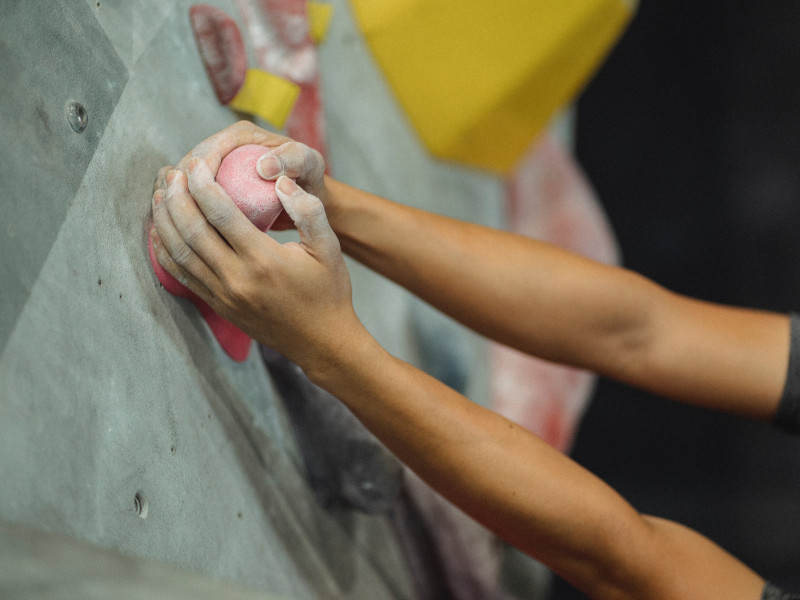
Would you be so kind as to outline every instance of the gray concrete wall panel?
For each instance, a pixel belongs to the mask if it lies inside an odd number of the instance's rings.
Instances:
[[[4,205],[4,225],[0,230],[0,254],[13,259],[0,261],[0,276],[4,290],[0,304],[0,348],[1,350],[73,199],[128,77],[128,72],[88,6],[80,2],[69,8],[56,3],[31,18],[32,10],[25,2],[5,2],[0,5],[0,61],[3,71],[3,84],[0,88],[0,104],[3,108],[5,143],[0,146],[0,184],[8,201]],[[86,128],[77,134],[69,125],[67,110],[79,111]],[[86,118],[85,105],[91,106],[90,120]]]
[[[144,243],[152,184],[158,167],[175,162],[202,139],[239,118],[219,104],[206,77],[189,27],[188,2],[64,0],[47,4],[4,2],[0,8],[0,45],[5,81],[0,91],[3,143],[0,148],[3,220],[0,235],[0,519],[141,558],[152,559],[284,598],[412,598],[415,587],[390,516],[322,506],[310,489],[284,407],[256,351],[243,364],[232,361],[219,348],[192,304],[165,293],[152,273]],[[494,178],[431,160],[415,139],[359,38],[345,1],[337,1],[332,30],[320,53],[332,169],[341,179],[399,200],[472,220],[496,224],[503,190]],[[418,363],[409,326],[411,299],[404,291],[350,262],[357,312],[380,341],[395,354]],[[80,100],[89,115],[86,132],[75,133],[65,115],[65,103]],[[476,400],[483,400],[482,361],[476,360],[470,385]],[[479,358],[483,342],[451,324]],[[236,19],[232,2],[213,2]]]

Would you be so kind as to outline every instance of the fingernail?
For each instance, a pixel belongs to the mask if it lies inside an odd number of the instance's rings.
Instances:
[[[180,186],[182,181],[185,185],[186,175],[180,170],[175,170],[172,178],[167,180],[168,184],[168,188],[175,186]],[[171,193],[175,193],[174,188]]]
[[[152,198],[154,206],[158,206],[163,200],[164,194],[164,190],[160,189],[153,194],[153,198]]]
[[[294,181],[290,178],[285,176],[281,176],[277,181],[276,185],[276,189],[283,193],[287,195],[291,195],[295,191],[296,185]]]
[[[276,157],[269,155],[264,155],[258,160],[256,167],[257,171],[262,178],[269,180],[278,177],[282,172],[282,168],[280,162]]]
[[[152,227],[150,233],[150,237],[153,245],[156,246],[160,245],[161,241],[159,236],[155,228],[156,227]]]

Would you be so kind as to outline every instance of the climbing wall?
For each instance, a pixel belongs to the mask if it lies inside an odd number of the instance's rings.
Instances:
[[[293,388],[280,392],[257,350],[238,363],[222,351],[191,303],[171,296],[158,284],[147,256],[146,239],[153,179],[160,166],[175,163],[200,140],[241,118],[218,100],[201,61],[191,28],[187,0],[58,0],[43,10],[35,3],[0,3],[0,60],[4,80],[0,90],[0,207],[0,518],[0,522],[127,557],[149,560],[281,598],[418,598],[427,581],[414,565],[425,545],[412,510],[364,510],[345,503],[327,504],[310,482],[307,463],[287,409]],[[410,130],[361,41],[345,0],[338,0],[328,37],[318,51],[330,169],[342,180],[407,203],[478,222],[499,224],[505,188],[497,179],[430,159]],[[420,361],[413,333],[414,302],[397,287],[351,262],[356,311],[385,348],[412,362]],[[479,402],[486,398],[484,346],[476,337],[445,321],[465,357],[466,391]],[[246,30],[238,2],[213,1]],[[258,58],[247,35],[248,61],[255,67]],[[0,591],[11,572],[6,561]]]

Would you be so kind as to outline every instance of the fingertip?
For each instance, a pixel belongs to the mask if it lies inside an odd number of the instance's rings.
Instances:
[[[277,179],[276,184],[276,190],[284,195],[289,196],[293,195],[299,187],[292,179],[284,175],[282,175]]]
[[[152,199],[152,204],[153,208],[160,206],[163,200],[165,193],[164,189],[159,189],[154,192]]]
[[[198,158],[192,158],[187,163],[187,182],[190,192],[194,195],[203,186],[215,181],[215,178],[206,162],[202,159]]]
[[[261,158],[259,158],[256,164],[256,169],[260,177],[266,180],[274,180],[283,174],[283,167],[279,159],[270,152],[266,152]]]
[[[191,173],[195,172],[199,168],[203,161],[199,158],[191,157],[187,163],[187,170]]]

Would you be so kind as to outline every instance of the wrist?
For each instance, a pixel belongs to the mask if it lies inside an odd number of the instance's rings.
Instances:
[[[312,382],[335,395],[337,390],[356,379],[363,369],[369,369],[376,359],[386,352],[356,318],[354,323],[344,330],[337,333],[336,337],[323,347],[318,347],[316,351],[301,359],[298,363]]]
[[[333,231],[341,238],[348,230],[347,222],[352,222],[355,214],[353,208],[358,206],[358,195],[364,193],[359,190],[326,175],[324,180],[320,198],[324,205],[328,221]]]

